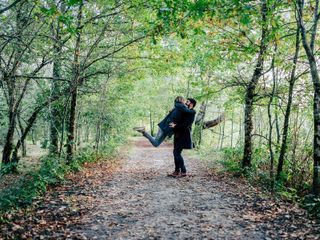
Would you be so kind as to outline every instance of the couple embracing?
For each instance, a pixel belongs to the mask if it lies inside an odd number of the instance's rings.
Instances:
[[[177,96],[174,102],[174,107],[169,113],[158,125],[159,127],[157,135],[153,137],[148,133],[146,132],[144,127],[136,128],[135,129],[146,137],[154,147],[158,147],[165,139],[166,137],[170,137],[174,134],[174,148],[173,153],[174,159],[175,169],[173,173],[168,174],[168,176],[175,177],[185,177],[187,172],[185,167],[184,160],[181,154],[184,149],[193,149],[193,144],[191,136],[191,128],[194,121],[196,112],[195,112],[194,108],[196,105],[196,100],[192,98],[188,98],[186,101],[182,96]]]

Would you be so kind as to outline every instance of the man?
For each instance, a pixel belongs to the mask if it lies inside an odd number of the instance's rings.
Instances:
[[[187,172],[184,164],[184,160],[181,154],[184,148],[185,149],[191,149],[193,148],[193,144],[191,136],[191,133],[192,125],[194,121],[196,112],[195,111],[191,113],[186,112],[182,114],[182,121],[176,124],[171,122],[170,127],[172,127],[174,131],[174,149],[173,151],[175,167],[175,171],[167,176],[176,177],[185,177]],[[192,98],[188,98],[186,103],[189,109],[193,109],[196,105],[196,100]]]
[[[167,136],[171,137],[173,133],[173,129],[168,125],[171,123],[178,123],[180,122],[182,118],[182,114],[186,112],[189,113],[195,113],[195,111],[191,109],[190,109],[185,105],[186,101],[183,97],[179,96],[175,99],[174,103],[174,107],[164,119],[158,124],[159,128],[156,137],[152,137],[150,134],[145,131],[145,127],[137,127],[133,129],[143,134],[143,136],[147,138],[154,147],[158,147],[164,140]]]

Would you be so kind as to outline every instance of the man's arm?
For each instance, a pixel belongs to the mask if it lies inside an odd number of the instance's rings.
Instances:
[[[191,126],[194,121],[195,117],[195,114],[189,114],[188,117],[185,118],[183,122],[179,124],[175,124],[171,125],[173,127],[171,128],[180,129],[184,129],[190,126]]]

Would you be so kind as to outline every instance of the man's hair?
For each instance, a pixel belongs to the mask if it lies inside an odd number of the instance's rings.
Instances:
[[[178,103],[183,103],[184,99],[182,96],[178,96],[175,98],[175,102]]]
[[[192,98],[188,98],[187,100],[191,101],[189,102],[193,104],[193,107],[195,107],[197,102],[196,101],[196,100]]]

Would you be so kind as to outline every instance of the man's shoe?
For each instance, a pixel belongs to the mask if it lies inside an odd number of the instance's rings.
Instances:
[[[145,127],[135,127],[132,129],[141,133],[145,132]]]
[[[181,174],[179,172],[175,171],[174,172],[167,175],[169,177],[174,177],[174,178],[179,176]]]
[[[178,177],[180,178],[181,177],[186,177],[187,175],[187,173],[180,173]]]

